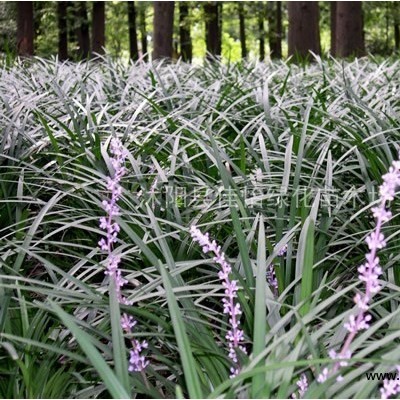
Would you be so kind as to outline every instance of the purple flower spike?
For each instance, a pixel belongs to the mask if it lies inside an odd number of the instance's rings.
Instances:
[[[122,295],[121,289],[128,281],[123,277],[119,265],[122,258],[118,255],[113,254],[113,244],[117,242],[117,237],[121,227],[114,220],[116,216],[120,215],[120,210],[117,203],[122,193],[122,188],[119,183],[126,171],[124,164],[128,153],[123,147],[119,139],[113,138],[110,143],[110,153],[112,154],[111,163],[114,169],[114,173],[112,177],[107,177],[107,188],[110,192],[110,198],[102,202],[103,207],[107,215],[100,218],[100,228],[106,232],[106,236],[100,240],[98,244],[102,251],[107,252],[107,258],[105,275],[109,276],[110,280],[114,281],[117,298],[120,304],[128,305],[132,305],[132,302]],[[146,341],[140,342],[135,339],[131,339],[132,349],[131,348],[128,371],[141,371],[149,364],[141,354],[142,349],[146,349],[148,345]],[[131,334],[136,322],[133,317],[125,314],[121,318],[121,326],[125,333]]]
[[[379,189],[380,196],[378,206],[372,208],[373,215],[376,223],[375,228],[370,235],[367,236],[366,241],[369,251],[366,255],[366,262],[358,268],[359,276],[359,280],[364,283],[364,291],[357,293],[353,299],[358,309],[356,313],[350,316],[348,321],[344,325],[349,333],[339,353],[332,351],[329,354],[332,359],[339,360],[334,364],[332,372],[325,367],[317,379],[320,383],[324,381],[329,377],[330,372],[335,373],[341,367],[348,364],[340,359],[348,359],[351,357],[350,346],[358,332],[369,328],[372,316],[367,313],[372,298],[381,288],[379,278],[382,273],[382,269],[379,265],[379,259],[377,256],[377,251],[387,246],[384,235],[381,230],[384,223],[389,221],[392,216],[391,212],[386,207],[386,202],[394,199],[396,188],[400,186],[400,161],[394,161],[388,172],[383,177],[383,182]],[[381,390],[382,396],[387,396],[400,392],[400,385],[396,386],[391,382],[386,382]]]
[[[204,234],[193,225],[190,230],[191,235],[194,241],[198,243],[202,246],[203,253],[214,252],[214,261],[222,267],[218,275],[225,290],[225,298],[222,299],[223,307],[223,312],[229,316],[229,321],[231,328],[226,334],[226,338],[228,341],[228,356],[232,360],[233,365],[230,370],[232,378],[239,373],[239,364],[237,356],[237,350],[243,351],[246,355],[246,349],[242,344],[244,337],[244,333],[239,327],[240,322],[239,318],[242,312],[239,303],[236,302],[238,288],[236,280],[231,280],[229,276],[232,270],[231,266],[229,264],[225,259],[225,254],[221,251],[221,247],[216,244],[215,240],[211,241],[208,233]]]

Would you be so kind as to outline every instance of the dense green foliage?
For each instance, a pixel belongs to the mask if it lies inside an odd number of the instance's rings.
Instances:
[[[370,211],[382,175],[399,152],[399,63],[362,60],[344,64],[329,60],[304,67],[282,63],[225,65],[214,63],[201,68],[181,64],[125,65],[107,58],[102,62],[71,64],[37,59],[0,70],[0,118],[2,127],[0,169],[0,398],[87,398],[129,395],[133,397],[181,397],[200,393],[204,396],[286,398],[296,391],[295,382],[303,371],[311,382],[307,397],[378,398],[380,381],[367,381],[365,371],[389,372],[400,358],[399,302],[400,298],[398,200],[392,203],[394,218],[384,230],[390,246],[380,253],[386,285],[374,300],[372,328],[359,335],[352,347],[354,356],[348,367],[342,369],[343,381],[318,384],[314,379],[322,367],[330,363],[327,350],[338,347],[346,334],[342,324],[353,308],[352,298],[358,285],[356,268],[363,260],[366,249],[363,239],[374,226]],[[106,145],[113,134],[120,137],[129,151],[128,172],[123,181],[121,228],[116,252],[122,255],[122,268],[130,283],[125,292],[135,305],[126,308],[138,321],[134,336],[148,341],[150,366],[143,372],[120,377],[111,342],[111,322],[115,316],[110,306],[107,280],[104,276],[104,258],[96,245],[102,233],[98,224],[106,191],[105,178],[112,171]],[[243,371],[234,379],[229,379],[229,363],[223,343],[228,323],[221,311],[222,292],[213,260],[203,255],[187,231],[193,223],[221,242],[240,284],[239,298],[243,310],[242,323],[250,359],[242,359]],[[280,294],[276,298],[259,271],[271,262],[275,262]],[[285,258],[276,258],[277,251],[287,243],[289,249]],[[186,351],[194,356],[186,361],[180,357]],[[256,328],[266,319],[265,332]],[[251,354],[257,339],[257,357]]]

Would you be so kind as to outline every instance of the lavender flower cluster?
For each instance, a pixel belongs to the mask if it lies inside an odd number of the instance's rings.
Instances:
[[[295,399],[300,398],[300,399],[304,397],[305,394],[308,389],[308,382],[307,378],[305,374],[302,374],[296,384],[298,388],[298,394],[299,398],[295,393],[292,394],[292,398]]]
[[[122,295],[121,289],[128,282],[123,277],[119,266],[121,259],[119,255],[113,254],[113,245],[117,240],[117,236],[120,230],[120,226],[115,221],[115,217],[120,215],[120,210],[117,203],[122,193],[122,188],[119,183],[126,172],[125,166],[125,160],[128,153],[123,147],[119,139],[113,138],[110,143],[110,153],[112,154],[111,163],[114,169],[114,173],[112,177],[107,177],[107,188],[111,194],[110,199],[102,201],[103,207],[107,214],[106,216],[100,218],[100,228],[106,231],[106,236],[99,241],[100,248],[107,253],[106,269],[105,274],[109,276],[114,282],[114,286],[116,291],[118,300],[121,304],[128,305],[133,304],[127,298]],[[140,342],[135,339],[131,339],[132,349],[130,350],[129,371],[141,371],[149,364],[141,354],[142,349],[148,348],[148,343],[145,341]],[[125,333],[131,334],[136,322],[133,317],[125,313],[121,318],[121,326]]]
[[[347,365],[346,359],[350,359],[352,355],[350,348],[352,342],[358,332],[369,328],[372,317],[368,312],[369,306],[373,296],[381,289],[379,278],[382,272],[377,255],[377,251],[387,246],[384,235],[381,231],[382,226],[385,222],[389,221],[392,216],[391,212],[386,207],[386,203],[394,199],[396,189],[400,184],[400,161],[394,161],[388,172],[383,177],[383,183],[379,189],[380,196],[378,206],[371,209],[376,222],[375,228],[372,232],[366,239],[369,251],[366,255],[366,262],[358,268],[359,276],[359,280],[364,283],[364,291],[356,294],[354,301],[357,306],[357,310],[356,314],[351,315],[348,321],[344,325],[349,333],[339,353],[331,350],[329,355],[333,360],[340,360],[335,363],[332,372],[336,372],[339,368]],[[382,389],[382,397],[400,393],[400,386],[387,382]],[[328,368],[324,368],[321,373],[317,378],[318,382],[324,382],[330,375]],[[338,379],[339,381],[343,378],[339,375]]]
[[[218,274],[219,277],[225,290],[225,298],[223,298],[223,312],[229,316],[229,322],[231,329],[227,331],[226,338],[228,341],[229,354],[228,355],[232,361],[233,365],[230,370],[232,378],[239,373],[239,362],[237,356],[237,351],[238,349],[247,354],[246,350],[242,343],[243,343],[244,333],[239,327],[240,323],[239,319],[242,312],[241,309],[240,304],[236,302],[238,288],[236,280],[231,280],[230,276],[232,269],[230,265],[225,259],[225,255],[221,250],[221,246],[217,245],[215,240],[210,241],[209,233],[203,234],[199,229],[194,226],[189,230],[194,241],[199,243],[204,254],[210,252],[214,253],[214,261],[222,267]]]

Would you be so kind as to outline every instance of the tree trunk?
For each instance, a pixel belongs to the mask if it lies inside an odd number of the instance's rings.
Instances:
[[[281,59],[282,57],[282,40],[283,36],[282,17],[282,4],[279,0],[275,3],[277,4],[276,17],[277,24],[276,31],[276,44],[274,58]]]
[[[264,61],[265,59],[265,39],[264,18],[265,16],[264,11],[265,11],[263,2],[261,5],[262,9],[258,12],[258,24],[259,44],[259,57],[260,61]]]
[[[138,60],[138,45],[137,41],[136,20],[136,12],[135,5],[134,1],[129,1],[127,2],[128,12],[128,16],[129,36],[129,40],[130,58],[133,60]]]
[[[74,4],[75,6],[76,19],[77,19],[76,35],[78,42],[78,58],[83,59],[88,58],[90,51],[90,46],[89,25],[87,13],[86,3],[81,1]]]
[[[318,2],[311,1],[307,2],[290,1],[288,4],[289,26],[288,43],[289,50],[288,51],[289,55],[301,58],[310,58],[309,50],[320,55],[319,13],[319,7]]]
[[[331,46],[330,53],[332,56],[336,56],[336,16],[337,2],[335,1],[331,1],[330,4],[330,18],[331,38],[330,36]]]
[[[67,1],[61,1],[57,3],[58,30],[58,54],[59,60],[64,60],[68,59],[68,39],[67,16]]]
[[[206,2],[204,5],[205,21],[206,41],[207,59],[213,59],[216,57],[221,56],[222,42],[221,38],[222,32],[221,10],[222,4],[215,1],[213,2]]]
[[[93,10],[92,33],[92,56],[94,56],[94,53],[100,54],[104,54],[105,38],[105,2],[97,1],[93,1]]]
[[[244,11],[243,2],[239,2],[238,5],[239,25],[239,32],[241,47],[241,53],[242,59],[248,58],[247,57],[246,39],[245,26],[245,15]]]
[[[274,2],[268,3],[268,7],[267,11],[268,17],[269,41],[270,55],[271,59],[278,59],[282,58],[282,18],[281,1]]]
[[[365,54],[365,49],[363,37],[363,27],[362,6],[362,2],[356,1],[337,1],[336,12],[336,54],[338,57],[361,56]]]
[[[188,3],[181,1],[179,4],[179,25],[180,47],[182,60],[186,62],[192,62],[192,44],[190,30],[189,12]]]
[[[154,42],[153,59],[172,58],[173,50],[173,33],[174,11],[174,1],[154,1],[154,17],[153,28]]]
[[[139,3],[139,26],[141,38],[141,48],[142,56],[145,61],[148,61],[147,39],[146,18],[146,5],[143,3]]]
[[[34,33],[33,10],[33,2],[29,1],[24,2],[18,1],[17,4],[17,43],[18,55],[23,56],[32,56],[34,53]]]
[[[400,49],[400,22],[399,3],[397,2],[393,2],[393,6],[394,24],[394,36],[395,46],[395,50],[397,53]]]

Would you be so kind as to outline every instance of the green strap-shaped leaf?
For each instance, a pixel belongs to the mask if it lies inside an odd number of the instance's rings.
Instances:
[[[101,378],[112,397],[118,399],[125,398],[123,399],[131,398],[127,392],[112,370],[95,347],[92,342],[90,335],[81,329],[76,323],[70,315],[66,313],[63,309],[54,302],[50,302],[53,309],[64,324],[71,332],[89,359]]]
[[[193,355],[184,325],[184,324],[177,301],[174,294],[168,274],[164,266],[159,263],[159,267],[162,277],[167,298],[168,306],[177,342],[185,379],[190,398],[192,399],[203,398],[200,381],[196,371],[195,361]]]

